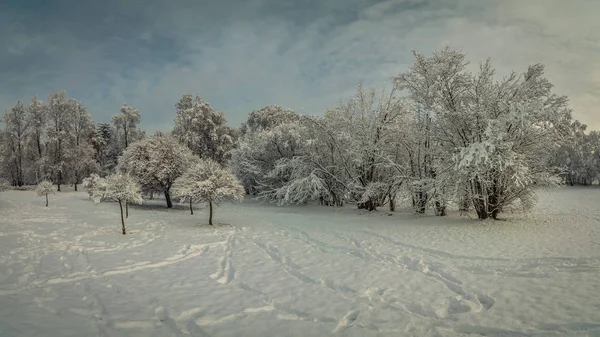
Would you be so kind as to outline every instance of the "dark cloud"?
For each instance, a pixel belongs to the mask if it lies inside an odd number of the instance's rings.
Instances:
[[[418,0],[305,0],[293,1],[263,0],[179,1],[139,0],[78,1],[74,0],[36,1],[11,0],[0,4],[0,62],[0,104],[7,110],[17,99],[28,100],[35,95],[44,97],[52,90],[63,89],[86,104],[96,120],[108,121],[124,102],[142,110],[144,126],[150,129],[170,129],[174,113],[173,105],[183,93],[198,93],[216,108],[224,111],[230,122],[237,124],[243,121],[251,110],[269,104],[277,104],[311,113],[319,113],[342,97],[350,95],[359,80],[368,85],[381,85],[392,76],[406,69],[412,58],[410,50],[415,49],[428,53],[447,44],[465,50],[475,63],[491,55],[501,74],[514,69],[521,71],[530,63],[541,62],[547,64],[548,74],[558,91],[571,95],[576,117],[596,128],[600,128],[600,120],[593,109],[600,104],[600,39],[596,32],[600,29],[594,14],[600,10],[600,4],[594,1],[578,0],[576,5],[558,0],[521,2],[516,0],[496,1],[457,0],[430,1]]]

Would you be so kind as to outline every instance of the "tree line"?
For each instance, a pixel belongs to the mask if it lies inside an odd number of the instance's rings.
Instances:
[[[439,216],[446,215],[450,206],[465,211],[473,210],[480,219],[497,218],[500,213],[516,207],[529,208],[535,201],[535,188],[563,184],[591,184],[598,179],[600,168],[600,137],[597,131],[586,133],[586,127],[572,118],[567,97],[555,94],[541,64],[530,65],[525,71],[498,78],[489,59],[479,64],[478,70],[472,73],[465,53],[447,48],[428,56],[414,51],[414,61],[408,70],[394,76],[391,85],[380,90],[358,87],[355,95],[318,116],[302,115],[274,104],[252,111],[240,127],[229,126],[222,112],[217,112],[198,96],[186,94],[175,104],[174,128],[168,133],[149,136],[139,129],[140,111],[126,105],[112,118],[112,124],[94,123],[84,105],[60,92],[50,93],[46,103],[34,98],[28,106],[20,102],[4,115],[1,154],[2,175],[13,187],[48,179],[58,186],[67,183],[75,186],[92,173],[104,177],[116,171],[131,174],[145,196],[163,193],[168,207],[172,207],[172,188],[180,177],[193,175],[189,168],[207,160],[234,172],[248,194],[284,205],[314,202],[330,206],[354,205],[372,211],[385,206],[394,211],[398,202],[407,201],[419,215],[430,211]]]

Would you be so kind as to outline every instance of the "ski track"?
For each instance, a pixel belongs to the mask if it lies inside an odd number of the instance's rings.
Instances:
[[[600,335],[600,324],[584,323],[560,324],[542,323],[533,325],[525,331],[519,331],[459,323],[460,316],[481,314],[494,309],[497,301],[493,296],[469,284],[459,275],[487,275],[528,279],[545,278],[561,273],[600,275],[600,256],[577,258],[561,257],[521,258],[483,257],[455,254],[412,244],[368,230],[355,231],[323,228],[319,239],[303,226],[293,223],[278,226],[275,232],[232,228],[229,232],[217,228],[214,235],[222,240],[203,243],[186,242],[177,250],[157,260],[135,260],[107,269],[97,269],[92,257],[101,254],[143,250],[166,237],[168,232],[164,224],[157,224],[149,220],[139,221],[136,240],[108,244],[102,237],[115,234],[113,229],[73,235],[68,227],[51,228],[42,235],[31,229],[32,225],[49,222],[54,225],[70,222],[72,217],[59,215],[22,216],[1,209],[0,214],[12,226],[22,222],[28,227],[21,229],[1,226],[0,237],[11,237],[16,243],[15,247],[0,254],[0,299],[7,300],[13,296],[30,296],[36,307],[47,314],[63,316],[68,314],[85,318],[97,336],[121,336],[128,331],[160,330],[164,336],[210,336],[211,329],[253,318],[272,317],[280,321],[300,321],[326,325],[331,335],[342,335],[356,329],[378,333],[403,332],[389,328],[394,324],[393,317],[409,317],[417,322],[428,323],[435,331],[471,335],[496,336],[539,336],[585,332],[591,335]],[[123,277],[179,265],[191,260],[206,265],[216,266],[214,273],[204,276],[214,282],[215,286],[242,292],[257,298],[259,304],[221,315],[211,313],[210,304],[183,310],[168,305],[162,294],[151,293],[143,288],[124,284]],[[447,293],[438,295],[443,307],[429,305],[395,297],[388,288],[365,284],[363,290],[347,286],[340,279],[315,277],[311,268],[298,263],[295,256],[333,258],[340,255],[346,258],[406,271],[421,278],[423,282],[434,282],[445,288]],[[330,292],[348,305],[345,311],[338,311],[335,316],[296,309],[293,302],[281,301],[266,290],[239,276],[246,266],[241,262],[249,247],[254,247],[264,258],[263,265],[275,265],[274,274],[284,273],[305,289],[319,289]],[[106,302],[113,297],[99,295],[105,292],[135,303],[138,308],[133,318],[114,312],[115,303]],[[69,308],[61,307],[57,301],[67,285],[71,295],[81,299],[80,305]],[[42,260],[49,258],[59,259],[58,275],[45,277]],[[377,319],[368,313],[376,309],[392,319]],[[85,222],[78,224],[83,229],[93,228],[94,224]],[[9,207],[16,207],[16,202],[9,202]],[[33,212],[34,207],[28,206],[26,210]],[[245,252],[238,251],[239,246],[245,248]]]

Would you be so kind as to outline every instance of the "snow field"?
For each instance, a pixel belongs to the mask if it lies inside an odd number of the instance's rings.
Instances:
[[[453,214],[449,218],[417,217],[404,210],[387,217],[383,212],[364,213],[351,208],[337,209],[315,206],[283,208],[247,200],[242,204],[225,204],[216,209],[216,222],[231,224],[208,228],[206,207],[197,204],[194,217],[182,206],[167,210],[159,199],[142,206],[131,206],[127,236],[121,235],[118,206],[114,203],[91,204],[84,192],[62,192],[50,197],[50,207],[33,192],[0,192],[0,336],[419,336],[600,336],[600,189],[572,188],[540,192],[540,203],[531,214],[509,214],[507,221],[476,221]]]

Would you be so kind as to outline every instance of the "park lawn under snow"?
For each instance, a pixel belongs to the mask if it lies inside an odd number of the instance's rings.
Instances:
[[[363,213],[353,209],[336,209],[314,206],[283,208],[247,200],[242,204],[226,204],[216,209],[216,221],[229,224],[209,229],[205,206],[198,205],[193,217],[183,206],[168,211],[159,199],[147,205],[132,207],[127,224],[131,234],[121,235],[117,203],[92,204],[83,192],[63,192],[51,197],[49,208],[32,192],[0,192],[0,336],[328,336],[461,336],[469,334],[491,336],[600,336],[600,188],[571,188],[541,193],[539,206],[530,214],[508,214],[508,221],[476,221],[454,214],[447,218],[419,217],[399,211],[388,217],[385,212]]]

